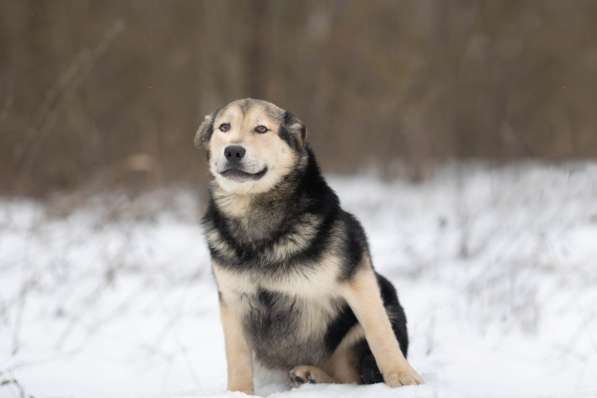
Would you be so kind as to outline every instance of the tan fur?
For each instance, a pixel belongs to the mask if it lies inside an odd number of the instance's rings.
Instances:
[[[236,196],[267,192],[295,167],[298,160],[295,152],[284,143],[277,133],[280,126],[283,110],[272,104],[257,100],[249,100],[243,99],[231,103],[219,112],[213,121],[213,134],[208,144],[208,149],[211,155],[210,160],[210,171],[214,176],[219,187],[225,192],[232,193]],[[220,175],[221,168],[225,162],[224,149],[227,145],[241,144],[247,150],[245,161],[249,172],[258,172],[267,166],[268,172],[260,179],[255,181],[251,180],[242,182],[233,181]],[[259,125],[267,127],[270,131],[264,134],[258,134],[254,132],[254,128]],[[223,123],[230,123],[230,130],[226,132],[221,132],[218,127]],[[235,210],[234,205],[228,209],[233,213],[229,215],[238,217],[242,213]]]
[[[245,195],[243,194],[239,195],[227,192],[220,189],[214,189],[214,198],[218,203],[220,209],[226,214],[231,217],[239,218],[246,214],[250,208],[252,197],[249,195]]]
[[[302,217],[301,226],[297,230],[280,240],[270,249],[268,249],[267,256],[272,263],[282,261],[300,251],[307,241],[316,235],[319,224],[321,220],[311,215],[307,214]],[[217,249],[223,253],[231,253],[232,249],[220,236],[217,230],[208,230],[207,237],[213,242],[217,242]],[[248,224],[245,228],[252,228]],[[237,205],[236,208],[237,209],[242,205]],[[334,270],[337,268],[333,266]]]
[[[384,307],[373,270],[370,265],[361,268],[353,278],[341,286],[342,293],[364,330],[366,338],[386,383],[391,386],[422,384],[422,379],[408,363],[401,351],[391,326],[390,321]]]
[[[300,315],[300,324],[293,331],[293,338],[308,350],[310,345],[303,342],[323,342],[329,324],[338,314],[345,301],[350,306],[359,323],[346,334],[331,356],[326,351],[320,356],[301,357],[292,364],[311,361],[324,363],[306,363],[293,369],[291,375],[310,375],[317,382],[359,383],[360,379],[354,357],[354,344],[365,337],[387,384],[393,386],[422,383],[421,377],[410,366],[402,353],[388,317],[368,254],[364,252],[363,261],[349,281],[339,282],[342,266],[339,250],[344,250],[345,230],[337,226],[329,232],[331,243],[315,266],[298,267],[284,274],[248,268],[242,272],[213,262],[213,270],[220,294],[221,317],[225,338],[228,369],[228,390],[252,393],[252,366],[254,350],[255,334],[244,336],[243,316],[251,313],[251,298],[255,298],[262,289],[286,296]],[[268,238],[268,223],[272,225],[267,217],[270,207],[260,213],[252,213],[258,195],[284,185],[283,179],[295,168],[306,166],[307,157],[289,146],[278,133],[282,123],[289,123],[296,128],[293,137],[304,145],[304,126],[295,118],[284,118],[284,110],[264,101],[245,99],[232,102],[213,115],[208,116],[199,128],[195,142],[209,150],[210,170],[215,180],[211,193],[219,211],[235,222],[235,228],[246,241]],[[288,233],[259,253],[265,264],[280,264],[297,255],[317,234],[323,219],[312,214],[304,214]],[[242,161],[244,173],[255,174],[268,170],[260,179],[225,178],[222,174],[228,172],[224,150],[228,145],[241,145],[246,151]],[[235,250],[214,227],[205,230],[211,249],[216,250],[224,263],[226,256],[235,257]],[[266,126],[271,131],[261,134],[255,132],[255,126]],[[290,351],[284,353],[284,359],[296,352],[293,345],[287,345]],[[230,131],[222,132],[219,128],[224,123],[230,124]],[[286,333],[277,342],[286,341]],[[254,227],[262,221],[261,228]],[[308,353],[320,353],[315,349]]]
[[[318,300],[324,297],[338,296],[338,292],[335,288],[339,270],[338,261],[336,257],[331,253],[319,261],[317,268],[306,270],[300,273],[290,274],[282,279],[270,280],[261,280],[261,284],[266,288],[292,295]]]
[[[314,366],[297,366],[289,372],[291,380],[295,380],[295,382],[297,378],[304,380],[298,384],[307,383],[335,383],[336,381],[322,369]]]
[[[329,370],[330,373],[338,383],[347,384],[358,384],[360,381],[360,377],[354,363],[354,352],[347,348],[336,350],[326,366]]]
[[[238,306],[238,311],[241,312],[242,310],[240,307],[242,294],[254,294],[258,286],[240,275],[218,265],[217,262],[212,262],[214,274],[218,288],[224,302],[228,303],[232,306]]]
[[[364,330],[359,324],[358,326],[353,327],[342,340],[331,357],[324,366],[323,368],[327,370],[338,383],[353,384],[359,383],[360,378],[356,369],[355,366],[352,347],[355,343],[364,337]]]
[[[225,303],[220,303],[220,311],[221,321],[223,328],[225,340],[225,345],[228,379],[228,391],[240,391],[251,395],[253,391],[252,366],[252,354],[250,349],[243,334],[239,314],[233,312]]]
[[[347,334],[330,359],[323,367],[330,374],[340,383],[357,383],[359,379],[351,357],[350,347],[364,335],[367,340],[387,384],[393,386],[416,384],[422,383],[422,379],[408,363],[400,350],[382,301],[372,268],[368,262],[348,283],[337,284],[337,266],[331,255],[328,260],[323,262],[311,276],[302,274],[290,275],[284,280],[267,280],[256,274],[252,279],[214,264],[214,273],[224,301],[231,300],[231,304],[243,309],[242,294],[254,294],[258,286],[311,300],[304,303],[308,321],[304,323],[301,332],[305,334],[324,334],[326,321],[334,315],[334,309],[316,304],[329,302],[323,298],[334,294],[345,299],[357,317],[360,325],[355,327]]]
[[[236,306],[244,310],[247,304],[242,301],[243,295],[250,295],[255,293],[259,287],[297,297],[297,305],[303,305],[305,320],[301,325],[300,331],[304,336],[313,335],[325,335],[327,321],[335,315],[337,309],[329,304],[329,297],[337,292],[335,288],[338,270],[337,264],[333,261],[334,257],[330,256],[327,261],[323,261],[319,267],[309,273],[292,274],[283,279],[269,280],[259,275],[249,276],[232,271],[220,266],[214,261],[213,268],[217,284],[224,301]]]
[[[321,221],[320,219],[306,213],[302,218],[301,226],[293,233],[280,240],[274,247],[270,255],[270,261],[277,262],[281,259],[290,257],[303,248],[305,244],[317,234],[317,229]]]

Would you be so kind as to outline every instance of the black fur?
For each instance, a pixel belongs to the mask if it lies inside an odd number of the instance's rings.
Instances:
[[[285,125],[280,125],[278,133],[281,139],[289,146],[295,150],[299,148],[299,144],[297,139],[296,136],[293,136]]]
[[[317,363],[323,360],[329,352],[316,349],[319,345],[318,336],[310,336],[302,339],[296,332],[300,326],[302,306],[298,298],[292,297],[282,293],[259,289],[255,297],[246,297],[250,305],[250,310],[243,319],[247,338],[250,340],[256,356],[261,363],[270,367],[288,370],[300,363]]]
[[[345,261],[345,265],[339,279],[344,280],[350,279],[361,262],[363,255],[368,249],[368,244],[366,236],[361,225],[353,215],[347,212],[343,211],[341,215],[341,219],[344,224],[345,235],[343,238],[343,248],[342,253],[344,253]]]
[[[306,136],[306,128],[300,120],[294,115],[290,112],[286,111],[283,116],[281,125],[280,125],[278,133],[281,139],[285,142],[292,148],[297,151],[300,151],[304,145],[305,140]]]
[[[231,248],[233,253],[221,253],[215,245],[208,243],[211,255],[221,266],[246,270],[251,269],[284,275],[288,271],[301,271],[295,267],[307,267],[316,266],[321,257],[329,248],[332,228],[339,223],[345,224],[341,231],[347,231],[342,240],[345,247],[339,253],[344,254],[341,278],[346,278],[353,274],[358,265],[363,253],[367,250],[367,243],[361,226],[353,216],[341,210],[337,196],[323,178],[311,150],[307,148],[307,163],[304,169],[299,169],[287,176],[277,189],[283,191],[284,201],[275,195],[275,203],[268,201],[267,197],[255,199],[257,206],[262,205],[262,212],[255,210],[255,223],[265,223],[271,231],[264,238],[256,240],[248,237],[243,226],[245,221],[230,219],[220,212],[213,198],[211,198],[203,222],[204,228],[217,230],[222,240]],[[315,216],[319,221],[316,234],[299,252],[273,264],[267,255],[273,246],[300,230],[304,215]]]
[[[293,273],[306,273],[311,269],[318,267],[324,254],[333,253],[339,260],[338,281],[348,281],[364,263],[362,259],[369,251],[366,236],[362,227],[355,217],[341,209],[338,197],[323,178],[311,149],[307,146],[301,147],[296,135],[285,128],[290,123],[298,123],[287,112],[279,136],[305,160],[271,191],[253,198],[250,211],[243,220],[228,217],[221,212],[212,193],[203,223],[206,232],[217,233],[217,241],[207,241],[211,255],[220,267],[272,280],[282,279]],[[257,358],[266,366],[288,370],[295,366],[321,363],[334,352],[344,337],[358,322],[349,306],[339,298],[330,305],[338,309],[323,326],[324,336],[296,337],[301,319],[310,304],[302,298],[261,288],[254,294],[243,298],[251,307],[243,320],[245,331]],[[402,351],[406,354],[408,347],[405,316],[394,288],[388,280],[377,274],[378,283],[383,301]],[[366,341],[362,340],[354,345],[355,361],[363,384],[383,381]],[[273,247],[284,242],[304,242],[296,250],[287,252],[272,261]],[[304,228],[312,228],[315,232],[310,239],[305,240]]]
[[[355,326],[358,322],[353,312],[347,304],[344,304],[336,317],[329,325],[324,339],[326,347],[329,352],[334,352],[337,347],[351,328]]]

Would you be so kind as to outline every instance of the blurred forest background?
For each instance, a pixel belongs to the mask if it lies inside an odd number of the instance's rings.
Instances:
[[[437,165],[450,160],[479,159],[500,163],[520,159],[536,158],[554,161],[597,157],[597,0],[494,1],[439,0],[381,1],[277,1],[273,0],[189,1],[0,0],[0,193],[42,196],[58,191],[137,184],[153,186],[175,182],[195,182],[207,177],[203,157],[192,145],[194,132],[203,116],[231,100],[248,96],[266,99],[298,114],[307,124],[311,140],[326,171],[346,173],[374,166],[391,175],[398,170],[414,180],[427,177]]]

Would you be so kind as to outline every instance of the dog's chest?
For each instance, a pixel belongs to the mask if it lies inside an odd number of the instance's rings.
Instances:
[[[300,364],[314,364],[321,363],[328,354],[325,345],[325,336],[328,326],[336,311],[335,306],[331,298],[321,297],[318,301],[311,297],[291,296],[282,293],[259,288],[256,293],[244,298],[247,306],[243,314],[243,327],[258,360],[267,367],[274,368],[289,369]]]
[[[286,369],[299,365],[321,363],[328,355],[325,344],[325,335],[332,320],[337,316],[339,299],[332,294],[334,290],[333,281],[325,279],[325,272],[275,281],[246,273],[240,273],[225,269],[214,267],[215,274],[223,299],[228,305],[232,305],[241,316],[246,336],[252,347],[258,360],[267,367]]]

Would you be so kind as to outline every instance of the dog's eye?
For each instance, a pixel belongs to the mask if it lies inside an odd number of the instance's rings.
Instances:
[[[219,130],[223,132],[226,132],[230,130],[230,124],[228,123],[223,123],[219,126]]]
[[[265,126],[261,125],[257,125],[259,126],[255,127],[254,131],[260,134],[263,134],[270,130]]]

